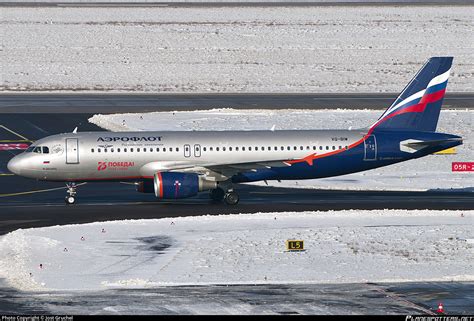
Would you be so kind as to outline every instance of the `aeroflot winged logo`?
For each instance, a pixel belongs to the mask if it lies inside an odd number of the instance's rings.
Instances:
[[[119,141],[124,142],[147,142],[160,141],[162,140],[162,136],[131,136],[115,137],[111,137],[105,136],[107,137],[98,137],[97,141],[100,142],[115,142]]]

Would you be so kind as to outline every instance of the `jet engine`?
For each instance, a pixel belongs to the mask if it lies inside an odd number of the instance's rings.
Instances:
[[[197,174],[191,173],[165,172],[159,172],[154,175],[153,185],[153,189],[156,197],[162,199],[174,199],[191,197],[197,195],[198,192],[205,191],[217,188],[217,182],[204,179],[205,178]],[[150,189],[150,183],[143,182],[143,192],[148,192]]]

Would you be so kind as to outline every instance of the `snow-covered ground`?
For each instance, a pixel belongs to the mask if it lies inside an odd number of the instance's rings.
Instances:
[[[315,283],[403,282],[416,281],[474,281],[474,228],[474,211],[416,211],[394,210],[360,211],[351,210],[331,212],[271,213],[173,218],[150,220],[99,222],[82,225],[58,226],[14,231],[0,238],[0,276],[13,286],[22,290],[95,290],[120,287],[140,288],[162,286],[208,284]],[[296,253],[286,252],[285,242],[288,238],[305,240],[306,252]]]
[[[471,91],[474,69],[472,31],[474,27],[474,11],[471,6],[417,6],[291,7],[106,8],[2,8],[0,18],[0,91],[124,91],[147,92],[393,92],[401,90],[429,56],[452,55],[455,59],[449,86],[452,91]]]
[[[355,129],[370,126],[384,111],[354,110],[250,110],[214,109],[205,111],[144,113],[128,114],[94,115],[89,121],[108,130],[117,131],[171,131],[182,130],[186,131],[201,130],[238,130],[269,129],[276,124],[276,130],[283,129]],[[291,181],[267,181],[271,185],[285,187],[364,190],[423,190],[438,189],[474,191],[474,172],[452,172],[451,163],[462,161],[469,162],[474,160],[474,110],[442,110],[438,126],[438,131],[459,135],[464,138],[464,144],[457,147],[457,155],[432,155],[422,158],[364,172],[324,179]],[[264,184],[262,181],[254,184]]]

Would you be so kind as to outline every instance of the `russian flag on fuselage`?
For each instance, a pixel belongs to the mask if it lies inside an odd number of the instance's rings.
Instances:
[[[378,129],[414,130],[421,131],[435,131],[437,124],[442,103],[444,97],[452,63],[454,57],[434,57],[429,59],[392,104],[382,115],[375,124],[371,125],[371,131]]]

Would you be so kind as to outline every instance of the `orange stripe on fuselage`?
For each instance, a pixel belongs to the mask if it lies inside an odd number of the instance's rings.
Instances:
[[[319,154],[319,156],[317,153],[311,154],[301,159],[295,160],[286,161],[285,163],[292,165],[293,164],[305,162],[312,166],[314,160],[334,155],[341,153],[357,146],[365,141],[370,134],[366,134],[365,136],[354,143],[348,145],[347,149],[345,148],[337,150],[323,154]]]

